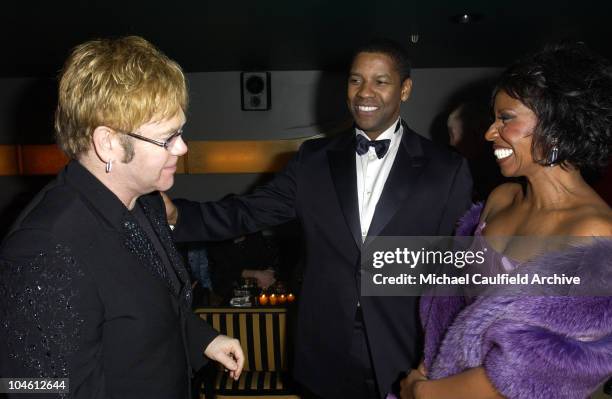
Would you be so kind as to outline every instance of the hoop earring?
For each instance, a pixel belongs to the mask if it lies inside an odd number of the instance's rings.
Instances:
[[[112,170],[112,162],[114,161],[110,160],[106,162],[105,171],[107,174],[111,172]]]
[[[558,158],[558,146],[556,145],[555,144],[552,148],[550,153],[548,157],[547,164],[550,167],[555,166],[556,163]]]

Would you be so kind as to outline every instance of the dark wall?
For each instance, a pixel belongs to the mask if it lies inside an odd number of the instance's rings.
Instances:
[[[345,75],[316,71],[280,71],[271,73],[272,109],[268,111],[252,112],[241,111],[240,72],[198,73],[189,74],[190,106],[185,132],[188,140],[255,140],[296,138],[337,131],[351,124],[345,102]],[[56,81],[49,79],[14,78],[0,80],[0,144],[12,144],[53,143],[52,127],[53,115],[56,102]],[[500,70],[492,68],[445,68],[441,69],[417,69],[413,71],[413,94],[402,110],[402,116],[412,128],[427,137],[431,137],[435,119],[455,92],[477,80],[486,79],[497,74]],[[252,174],[216,175],[179,175],[171,192],[172,196],[206,200],[215,200],[230,192],[243,193],[271,176]],[[0,233],[4,231],[24,205],[51,177],[5,177],[0,177]]]

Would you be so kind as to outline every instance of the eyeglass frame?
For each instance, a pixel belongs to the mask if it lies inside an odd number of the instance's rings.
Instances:
[[[134,138],[154,144],[167,150],[170,146],[170,142],[182,136],[183,132],[181,128],[163,141],[161,141],[149,138],[136,133],[128,132],[124,133],[127,135]]]

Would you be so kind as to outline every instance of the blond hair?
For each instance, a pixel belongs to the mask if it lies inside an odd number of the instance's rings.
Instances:
[[[94,129],[100,126],[106,126],[120,132],[131,132],[154,118],[161,120],[172,117],[181,110],[186,111],[188,100],[186,81],[180,66],[143,38],[134,35],[117,39],[103,39],[90,41],[77,46],[66,61],[60,77],[58,101],[55,117],[55,128],[57,143],[71,159],[89,150]],[[123,136],[128,159],[123,161],[128,162],[134,154],[127,136]]]

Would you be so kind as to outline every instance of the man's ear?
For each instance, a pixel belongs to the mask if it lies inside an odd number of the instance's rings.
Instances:
[[[403,82],[401,88],[401,101],[404,102],[408,100],[410,96],[412,88],[412,79],[410,78],[406,78]]]
[[[93,147],[98,157],[105,163],[119,159],[115,153],[119,146],[117,140],[116,136],[113,130],[105,126],[99,126],[94,129],[92,135]]]

